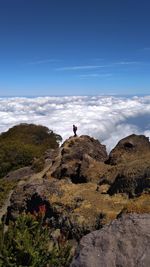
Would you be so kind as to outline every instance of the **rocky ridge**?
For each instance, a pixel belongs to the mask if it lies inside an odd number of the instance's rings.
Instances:
[[[58,228],[68,235],[70,239],[74,239],[79,240],[83,235],[100,228],[105,224],[113,220],[121,213],[126,213],[135,211],[139,213],[150,211],[150,197],[148,193],[150,177],[149,173],[150,163],[150,148],[148,139],[143,136],[132,135],[119,142],[108,157],[105,146],[100,144],[99,141],[88,136],[72,137],[65,141],[63,145],[56,151],[50,151],[45,154],[45,165],[42,171],[35,174],[30,175],[25,179],[21,179],[10,197],[10,205],[8,209],[7,221],[14,218],[23,211],[30,212],[38,211],[39,205],[44,203],[47,208],[45,218],[54,229]]]
[[[84,183],[89,182],[95,178],[95,177],[91,175],[94,174],[93,168],[97,164],[95,163],[104,162],[108,157],[106,150],[106,147],[103,145],[97,140],[88,136],[79,136],[81,137],[72,138],[72,137],[65,141],[62,146],[60,155],[59,160],[57,158],[56,161],[55,161],[57,165],[53,164],[52,169],[52,176],[59,179],[69,178],[73,183]],[[91,173],[89,173],[91,169],[92,169]]]

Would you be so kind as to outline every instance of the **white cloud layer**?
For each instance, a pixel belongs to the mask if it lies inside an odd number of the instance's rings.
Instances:
[[[15,125],[21,123],[30,123],[41,124],[47,126],[54,131],[59,134],[65,139],[72,135],[72,125],[74,124],[78,126],[78,135],[84,134],[89,135],[94,137],[107,146],[107,150],[110,151],[117,143],[120,139],[133,133],[140,134],[144,134],[150,138],[150,96],[137,97],[137,96],[129,98],[122,97],[106,96],[63,96],[59,97],[48,97],[26,98],[19,97],[11,98],[0,98],[0,133]]]

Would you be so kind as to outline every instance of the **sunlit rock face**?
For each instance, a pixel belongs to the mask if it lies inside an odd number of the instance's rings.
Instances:
[[[103,229],[93,232],[85,236],[81,239],[79,248],[70,267],[91,267],[110,266],[114,267],[118,266],[131,267],[145,267],[149,266],[150,260],[150,249],[149,245],[150,241],[150,230],[149,226],[150,218],[150,214],[143,214],[141,215],[135,214],[131,215],[125,215],[121,218],[112,222],[110,225],[106,225]]]
[[[118,192],[123,193],[128,193],[130,197],[140,194],[145,190],[148,190],[150,187],[150,143],[148,138],[142,135],[136,135],[134,134],[122,139],[110,153],[107,163],[113,166],[116,166],[117,170],[116,175],[114,181],[109,189],[108,193],[112,195]]]
[[[108,158],[105,145],[99,144],[101,143],[97,140],[91,137],[84,135],[83,136],[77,137],[72,137],[66,140],[62,146],[59,161],[59,165],[54,163],[54,169],[52,175],[56,178],[60,179],[65,178],[65,177],[70,178],[73,183],[82,183],[87,182],[93,179],[94,175],[94,170],[93,166],[95,165],[96,166],[98,162],[103,162]],[[90,172],[90,168],[93,168],[93,176],[92,173],[88,176],[88,172]]]
[[[109,156],[108,163],[114,165],[119,163],[123,163],[127,161],[131,161],[131,160],[145,156],[145,154],[150,153],[150,145],[149,138],[144,136],[145,135],[137,135],[133,134],[129,136],[120,140],[113,150],[111,151]]]

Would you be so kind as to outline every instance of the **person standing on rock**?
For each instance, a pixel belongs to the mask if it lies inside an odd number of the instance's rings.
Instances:
[[[74,138],[75,137],[77,136],[76,131],[77,133],[77,126],[73,125]]]

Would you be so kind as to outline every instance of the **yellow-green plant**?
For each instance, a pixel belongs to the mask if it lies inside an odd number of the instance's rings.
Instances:
[[[38,215],[38,219],[34,216],[30,214],[27,215],[25,214],[20,215],[15,222],[11,222],[9,225],[8,230],[4,233],[2,225],[1,228],[0,259],[0,267],[19,267],[23,266],[38,267],[68,267],[71,259],[71,248],[68,243],[65,239],[59,239],[54,241],[51,234],[51,230],[45,225],[43,225],[43,216],[42,209]]]

